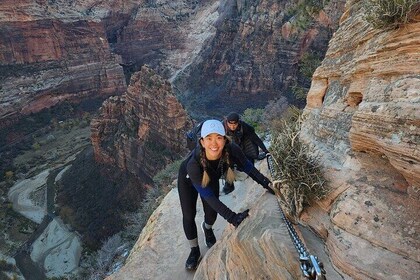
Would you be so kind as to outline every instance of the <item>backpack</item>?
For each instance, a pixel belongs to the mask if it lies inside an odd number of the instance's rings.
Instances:
[[[198,141],[201,137],[201,128],[204,122],[205,121],[200,121],[202,122],[197,123],[191,130],[186,133],[187,146],[191,152],[198,144]]]

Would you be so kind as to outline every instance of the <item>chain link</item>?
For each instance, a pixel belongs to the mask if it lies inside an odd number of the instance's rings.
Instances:
[[[290,236],[297,251],[299,255],[300,267],[303,274],[306,278],[314,280],[326,280],[325,276],[326,272],[323,267],[323,263],[319,261],[317,257],[312,255],[309,255],[303,243],[299,237],[290,221],[287,218],[279,202],[278,204],[280,209],[282,219],[283,219],[287,227]],[[268,167],[273,181],[276,177],[275,175],[274,164],[272,156],[268,154],[267,161]]]

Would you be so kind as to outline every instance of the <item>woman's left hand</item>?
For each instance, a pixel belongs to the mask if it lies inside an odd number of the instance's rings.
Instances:
[[[262,186],[270,193],[274,195],[275,195],[275,193],[272,187],[273,187],[273,185],[271,181],[267,178],[265,178],[263,183]]]

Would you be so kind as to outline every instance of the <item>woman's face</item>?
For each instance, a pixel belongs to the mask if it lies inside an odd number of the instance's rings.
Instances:
[[[201,139],[200,140],[201,145],[204,147],[207,159],[210,160],[215,160],[220,158],[225,144],[225,137],[216,133],[212,133]]]

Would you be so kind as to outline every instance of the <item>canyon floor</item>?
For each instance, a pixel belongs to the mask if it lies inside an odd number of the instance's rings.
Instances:
[[[37,204],[44,204],[45,202],[42,194],[46,190],[39,183],[38,178],[47,171],[69,164],[81,150],[90,144],[90,127],[77,125],[69,126],[59,126],[45,134],[34,137],[34,143],[33,148],[22,152],[14,159],[14,165],[18,171],[15,175],[15,180],[2,181],[0,184],[2,203],[0,207],[0,226],[2,234],[0,237],[0,258],[11,264],[16,264],[12,258],[22,247],[28,240],[38,227],[41,220],[46,213],[46,209],[40,209]],[[15,190],[12,198],[9,193],[13,185]],[[17,272],[10,268],[8,271],[12,274]],[[39,189],[39,191],[28,191],[35,189]]]

